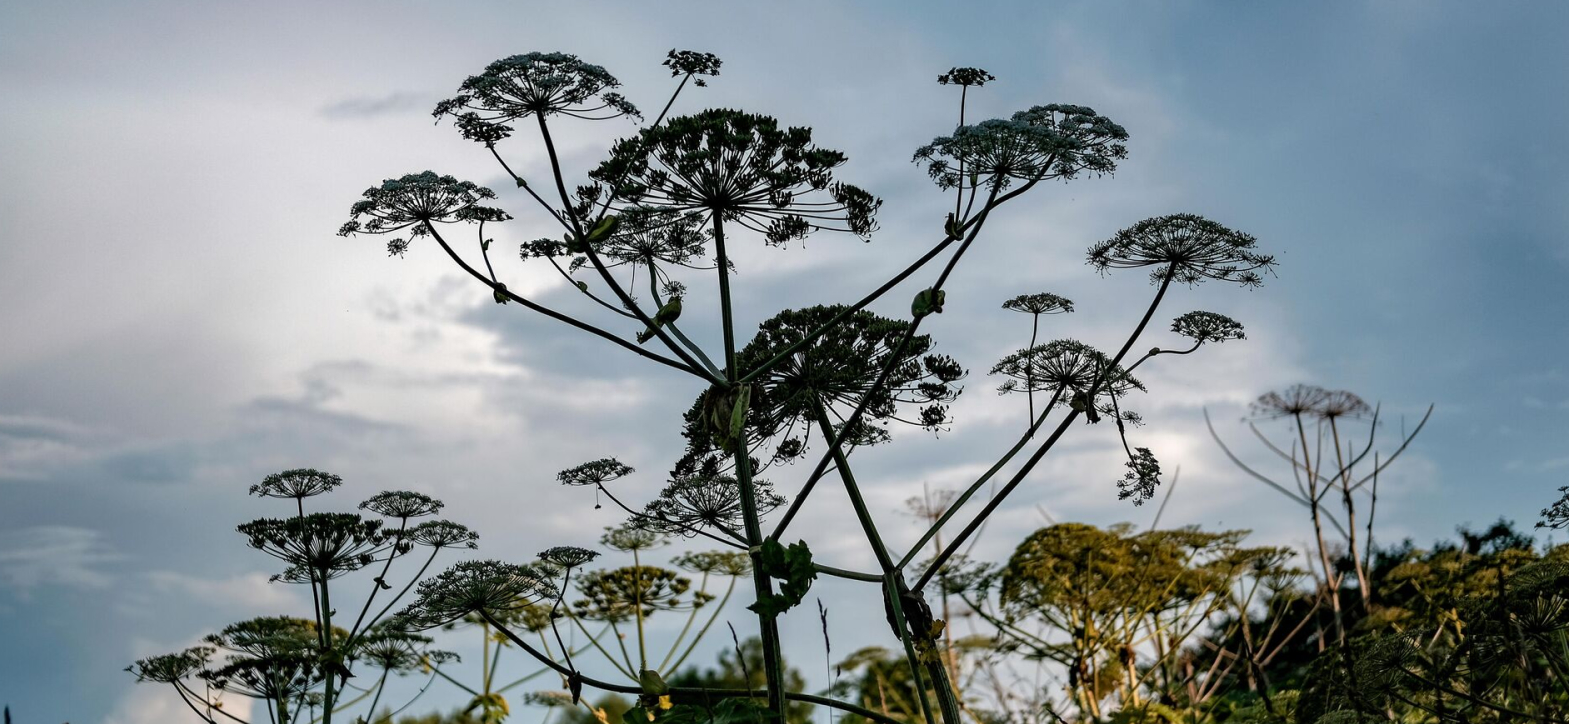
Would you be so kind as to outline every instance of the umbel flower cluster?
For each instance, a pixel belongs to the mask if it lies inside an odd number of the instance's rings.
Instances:
[[[1031,318],[1029,342],[993,365],[1002,392],[1027,400],[1028,425],[988,471],[964,486],[908,552],[890,548],[862,486],[868,464],[857,449],[892,442],[896,423],[933,432],[950,430],[965,365],[934,350],[944,308],[978,300],[949,298],[946,285],[1016,199],[1050,181],[1066,183],[1112,175],[1128,154],[1129,131],[1086,105],[1041,103],[998,118],[968,121],[967,104],[998,79],[982,68],[954,67],[937,80],[958,90],[958,124],[915,150],[913,160],[933,182],[930,244],[915,247],[914,260],[869,292],[781,310],[764,295],[737,293],[744,269],[737,242],[785,248],[820,231],[869,239],[878,229],[881,198],[840,178],[847,154],[819,145],[811,128],[724,106],[689,111],[677,106],[685,89],[709,87],[722,62],[704,51],[672,50],[662,64],[678,82],[659,113],[646,123],[608,70],[564,53],[530,53],[498,59],[433,110],[496,161],[527,210],[500,210],[498,194],[474,184],[425,171],[371,188],[352,207],[341,234],[398,234],[387,249],[401,256],[412,238],[426,236],[502,304],[514,304],[680,374],[697,398],[677,421],[686,446],[657,464],[671,466],[651,500],[626,501],[634,470],[607,451],[556,476],[565,485],[587,487],[628,516],[601,543],[632,558],[632,565],[590,571],[581,549],[552,549],[533,562],[465,562],[427,581],[397,620],[414,629],[476,621],[557,672],[575,701],[582,686],[639,694],[645,718],[696,716],[697,694],[667,686],[645,650],[644,618],[711,607],[701,584],[640,559],[670,537],[705,538],[729,551],[681,561],[700,577],[750,575],[768,707],[783,717],[787,700],[807,700],[888,724],[890,718],[848,702],[787,690],[780,650],[784,614],[801,604],[819,574],[867,584],[902,646],[922,719],[957,724],[964,720],[939,635],[946,629],[924,597],[929,584],[1079,421],[1114,429],[1126,460],[1116,493],[1139,504],[1155,495],[1163,469],[1155,453],[1131,440],[1142,418],[1124,404],[1146,386],[1133,374],[1152,359],[1244,339],[1243,325],[1220,313],[1194,310],[1172,320],[1172,346],[1138,346],[1172,287],[1217,280],[1254,288],[1275,265],[1253,237],[1194,214],[1178,213],[1140,221],[1089,247],[1085,258],[1096,271],[1146,268],[1158,288],[1131,331],[1104,346],[1042,333],[1043,320],[1076,310],[1073,301],[1052,292],[1017,294],[985,302]],[[371,566],[420,542],[404,519],[431,506],[409,496],[367,504],[388,517],[380,526],[344,519],[259,524],[252,539],[264,550],[310,562],[298,578],[327,581],[338,569]],[[819,514],[822,484],[842,490],[876,569],[861,572],[816,559],[808,541],[786,538],[793,522]],[[512,632],[513,625],[556,636],[561,619],[592,637],[585,622],[637,629],[637,656],[607,654],[624,681],[591,678],[572,661],[561,638],[562,662]],[[642,125],[607,144],[603,161],[569,169],[555,143],[562,124],[611,120]],[[506,285],[502,262],[547,265],[567,283],[533,296]],[[872,312],[871,307],[902,285],[910,315]],[[1354,400],[1324,398],[1312,408],[1325,415],[1360,415]],[[525,174],[507,158],[526,135],[539,148]],[[518,246],[518,256],[493,257],[491,229],[502,229]],[[937,552],[917,574],[912,558],[930,542]],[[499,706],[487,688],[475,700],[487,712]],[[476,232],[467,242],[450,231],[453,225]],[[726,695],[751,700],[750,689]]]

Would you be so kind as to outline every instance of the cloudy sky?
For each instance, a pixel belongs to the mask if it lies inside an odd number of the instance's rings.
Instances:
[[[950,283],[948,310],[925,327],[972,371],[951,432],[936,438],[913,431],[858,458],[871,503],[898,547],[917,534],[901,503],[926,485],[951,488],[975,476],[1020,428],[1020,401],[991,394],[986,368],[1028,339],[1028,323],[997,308],[1012,294],[1049,290],[1076,300],[1079,313],[1050,320],[1045,333],[1114,348],[1152,292],[1140,272],[1098,276],[1082,262],[1086,246],[1144,217],[1189,210],[1254,234],[1281,264],[1262,289],[1176,289],[1161,315],[1206,308],[1244,321],[1249,339],[1150,365],[1141,436],[1182,479],[1162,523],[1253,528],[1256,541],[1298,545],[1309,535],[1298,508],[1234,470],[1203,429],[1203,408],[1250,462],[1270,467],[1241,421],[1255,396],[1299,381],[1355,391],[1384,404],[1387,440],[1436,404],[1429,427],[1381,484],[1379,538],[1427,541],[1501,516],[1529,523],[1569,476],[1569,210],[1569,73],[1569,9],[1557,4],[1339,3],[1307,5],[1170,3],[827,3],[785,4],[50,2],[0,4],[0,518],[0,695],[21,722],[170,722],[179,704],[120,671],[133,658],[179,648],[242,616],[303,611],[297,590],[265,583],[274,566],[232,532],[238,522],[283,511],[244,492],[265,474],[300,465],[332,470],[349,481],[327,504],[344,508],[385,487],[421,490],[446,500],[448,516],[480,530],[484,555],[524,561],[547,544],[589,545],[616,518],[582,492],[553,485],[556,470],[609,454],[647,471],[664,470],[678,453],[675,423],[699,385],[512,306],[500,307],[427,244],[390,260],[376,239],[333,236],[358,192],[381,179],[430,168],[496,186],[518,219],[495,232],[502,249],[549,232],[477,147],[431,121],[429,107],[494,58],[535,50],[573,52],[616,73],[633,103],[658,109],[673,85],[659,61],[672,46],[714,52],[726,62],[711,86],[682,96],[678,113],[723,105],[772,114],[851,156],[841,176],[883,195],[882,230],[870,244],[822,235],[786,252],[741,244],[738,311],[744,329],[784,307],[854,300],[939,238],[944,200],[909,158],[914,148],[953,128],[956,94],[933,80],[952,65],[984,66],[1000,79],[972,95],[972,119],[1054,102],[1089,105],[1130,130],[1130,156],[1114,176],[1040,188],[1004,209]],[[1077,427],[990,526],[976,553],[996,559],[1045,518],[1148,524],[1153,509],[1117,502],[1113,481],[1122,474],[1107,429]],[[824,561],[869,568],[841,499],[825,493],[798,530]],[[893,639],[849,602],[867,592],[825,585],[838,652]],[[564,162],[579,175],[631,124],[617,121],[563,127]],[[510,287],[590,315],[560,281],[502,254]],[[523,133],[503,149],[527,175],[545,169],[534,138]],[[811,635],[792,639],[797,661],[821,661]],[[628,495],[646,498],[661,482],[652,473],[629,482]],[[875,307],[898,315],[918,287],[910,286]],[[438,688],[416,707],[447,706],[464,698]],[[787,493],[804,472],[793,468],[773,476]]]

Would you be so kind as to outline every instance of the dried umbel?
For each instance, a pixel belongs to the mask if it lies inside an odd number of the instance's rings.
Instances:
[[[1257,416],[1269,419],[1310,415],[1315,413],[1322,405],[1329,391],[1317,386],[1297,384],[1281,392],[1269,392],[1259,397],[1251,406],[1253,413]]]
[[[1015,181],[1032,183],[1052,179],[1072,179],[1083,173],[1102,175],[1114,172],[1118,160],[1126,159],[1127,132],[1120,126],[1085,106],[1050,104],[1019,111],[1009,119],[994,119],[956,128],[951,136],[939,137],[916,151],[913,160],[924,165],[929,176],[943,189],[983,187],[996,190],[1006,189]]]
[[[1372,413],[1372,407],[1356,394],[1342,390],[1334,390],[1326,393],[1316,412],[1316,416],[1322,419],[1329,420],[1344,418],[1362,417]]]
[[[285,519],[261,519],[238,526],[238,531],[247,537],[250,546],[315,575],[318,581],[337,577],[368,565],[391,545],[391,537],[380,520],[367,520],[356,514],[336,513],[316,513]]]
[[[1157,267],[1151,272],[1152,282],[1159,284],[1169,280],[1192,285],[1207,279],[1236,283],[1250,288],[1262,284],[1261,272],[1269,270],[1275,262],[1273,257],[1255,252],[1257,241],[1254,237],[1193,214],[1174,214],[1144,220],[1091,247],[1088,253],[1089,263],[1102,273],[1115,268]]]
[[[1245,334],[1242,325],[1229,317],[1214,313],[1202,311],[1193,311],[1185,314],[1175,319],[1171,328],[1173,332],[1193,340],[1198,344],[1245,339]]]
[[[402,255],[413,238],[428,235],[432,224],[438,223],[503,221],[512,218],[501,210],[479,205],[481,201],[497,198],[495,193],[487,188],[449,176],[426,171],[388,180],[365,191],[362,199],[351,206],[351,218],[337,231],[340,236],[359,234],[386,234],[408,229],[409,238],[393,238],[387,246],[390,255]]]
[[[509,564],[491,560],[479,560],[458,563],[434,577],[421,582],[418,587],[416,600],[397,615],[398,624],[409,631],[433,628],[458,620],[471,613],[498,613],[516,610],[533,603],[554,599],[558,592],[547,573],[534,566]]]
[[[1341,390],[1330,390],[1317,386],[1297,384],[1282,392],[1269,392],[1257,399],[1251,407],[1255,416],[1267,419],[1286,417],[1306,418],[1324,421],[1365,416],[1372,412],[1371,406],[1354,393]]]
[[[846,231],[866,239],[875,229],[874,215],[882,202],[858,187],[833,181],[833,170],[845,162],[844,154],[812,145],[810,128],[781,128],[774,118],[724,109],[716,109],[673,119],[614,145],[610,158],[589,174],[595,181],[610,186],[616,197],[631,206],[656,206],[681,211],[696,211],[762,233],[769,244],[780,245],[818,230]],[[801,197],[814,192],[823,192],[821,201]]]
[[[487,125],[495,126],[536,116],[542,118],[557,114],[588,119],[602,119],[625,115],[638,116],[637,108],[611,89],[619,87],[619,81],[602,67],[587,63],[570,54],[533,52],[507,57],[490,63],[481,74],[468,77],[459,87],[459,94],[438,103],[432,114],[437,118],[452,116],[476,126]],[[501,133],[512,129],[503,127]]]
[[[331,491],[341,485],[343,481],[339,476],[308,468],[287,470],[267,476],[261,483],[251,486],[249,490],[251,495],[298,500]]]
[[[420,493],[408,491],[384,491],[373,496],[359,505],[360,510],[369,510],[385,517],[401,520],[432,515],[440,511],[445,506],[442,502]]]

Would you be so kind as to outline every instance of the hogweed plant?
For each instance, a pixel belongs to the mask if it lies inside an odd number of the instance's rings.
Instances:
[[[1367,570],[1374,551],[1374,525],[1377,508],[1379,476],[1407,449],[1432,416],[1432,404],[1409,433],[1402,429],[1397,447],[1386,454],[1376,449],[1382,406],[1372,406],[1352,392],[1299,384],[1280,392],[1269,392],[1256,399],[1248,425],[1251,432],[1270,453],[1287,463],[1292,477],[1289,486],[1244,464],[1224,443],[1205,414],[1210,433],[1231,461],[1251,476],[1306,509],[1312,526],[1320,587],[1333,615],[1333,639],[1344,642],[1346,634],[1342,589],[1348,575],[1356,584],[1357,603],[1365,609],[1375,592]],[[1286,444],[1273,440],[1259,428],[1258,422],[1278,422],[1288,424]],[[1352,436],[1352,426],[1366,426],[1366,440],[1359,444]],[[1365,504],[1365,516],[1359,529],[1358,509]],[[1349,572],[1337,564],[1346,560]]]
[[[840,234],[866,241],[877,231],[882,199],[837,177],[846,155],[815,143],[811,129],[724,107],[673,116],[685,89],[706,86],[722,65],[712,54],[673,50],[664,62],[679,83],[652,120],[608,145],[606,160],[589,169],[566,169],[554,139],[562,124],[643,119],[606,69],[561,53],[516,55],[490,64],[434,110],[492,157],[517,188],[523,207],[504,211],[492,190],[428,171],[390,179],[364,192],[341,235],[393,235],[385,248],[398,257],[426,239],[506,305],[516,305],[582,331],[689,380],[696,399],[679,421],[687,449],[669,456],[670,481],[653,502],[623,501],[615,483],[632,469],[610,456],[560,474],[560,483],[594,488],[628,513],[627,530],[706,539],[745,555],[752,584],[747,599],[761,635],[764,690],[673,687],[663,681],[669,670],[642,648],[619,657],[621,682],[590,676],[572,661],[558,661],[526,641],[527,629],[510,617],[523,605],[559,604],[566,583],[540,564],[464,563],[432,579],[400,619],[410,626],[433,626],[474,616],[560,674],[575,698],[583,686],[639,696],[633,719],[729,718],[757,696],[776,717],[790,700],[819,704],[885,723],[894,719],[854,703],[787,689],[780,654],[781,614],[801,604],[818,575],[867,583],[866,605],[881,608],[900,644],[923,721],[959,724],[963,715],[944,657],[943,625],[926,602],[931,582],[1078,421],[1112,421],[1128,459],[1118,496],[1139,503],[1153,495],[1161,470],[1153,452],[1128,440],[1139,416],[1123,407],[1126,395],[1144,388],[1130,373],[1163,349],[1126,361],[1173,286],[1215,281],[1255,287],[1274,263],[1250,236],[1189,213],[1144,220],[1091,247],[1086,258],[1099,271],[1146,268],[1156,290],[1127,335],[1109,355],[1074,339],[1031,344],[995,369],[1030,400],[1028,427],[988,472],[960,492],[907,552],[892,550],[865,499],[851,455],[862,447],[890,443],[896,422],[930,430],[945,429],[965,370],[922,330],[948,303],[946,287],[962,260],[1005,206],[1037,188],[1111,174],[1126,156],[1127,131],[1089,107],[1049,103],[979,123],[967,120],[968,91],[995,79],[981,69],[954,68],[938,80],[960,88],[957,126],[913,154],[945,200],[932,211],[932,242],[923,253],[863,296],[799,309],[773,310],[747,342],[733,291],[738,243],[786,248],[813,234]],[[679,581],[638,564],[583,579],[586,605],[565,608],[563,615],[626,624],[681,599]],[[876,568],[856,571],[817,559],[806,540],[790,541],[792,526],[824,479],[843,487]],[[502,280],[490,230],[517,221],[521,261],[549,264],[579,300],[526,297]],[[1240,326],[1216,315],[1193,312],[1173,327],[1198,345],[1241,337]],[[507,156],[526,134],[541,146],[547,170],[528,178]],[[1043,293],[1007,303],[1034,317],[1073,309],[1066,299]],[[886,318],[866,308],[903,284],[912,300],[907,318]],[[688,334],[684,312],[698,304],[714,307],[719,328],[711,335]],[[810,456],[818,459],[804,476],[773,464]],[[923,567],[911,565],[941,531],[952,529]],[[990,484],[994,494],[979,507],[971,499]]]
[[[330,473],[301,468],[270,475],[249,489],[252,495],[284,501],[287,517],[258,519],[237,527],[249,546],[278,559],[283,568],[271,581],[305,586],[310,590],[311,612],[307,617],[268,616],[232,624],[184,651],[139,660],[127,669],[141,682],[168,684],[194,713],[210,724],[248,721],[223,708],[230,695],[253,699],[265,710],[269,723],[332,722],[335,716],[368,701],[368,711],[376,711],[390,676],[426,672],[456,656],[432,647],[433,640],[394,623],[390,613],[443,552],[476,548],[477,534],[457,523],[429,518],[442,511],[443,502],[413,491],[379,492],[358,506],[367,513],[307,512],[306,501],[339,488],[343,479]],[[399,561],[401,587],[391,574]],[[363,592],[351,600],[345,594],[356,589]],[[346,589],[350,575],[357,585]]]

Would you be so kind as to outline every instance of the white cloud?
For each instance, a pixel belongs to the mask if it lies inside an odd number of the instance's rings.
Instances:
[[[21,597],[28,597],[36,588],[52,586],[94,590],[108,587],[114,577],[101,569],[102,565],[120,559],[119,555],[105,547],[102,533],[89,529],[66,526],[36,526],[0,533],[0,578]]]

